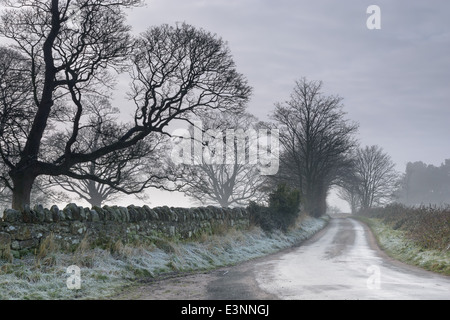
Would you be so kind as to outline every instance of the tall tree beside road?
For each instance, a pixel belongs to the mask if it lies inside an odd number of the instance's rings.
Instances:
[[[393,198],[399,180],[399,176],[395,169],[395,164],[387,153],[385,153],[381,147],[375,145],[357,149],[354,155],[354,173],[343,187],[341,194],[346,201],[352,200],[354,205],[358,205],[360,210],[366,210],[371,208],[375,205],[381,205]]]
[[[81,1],[59,0],[11,0],[2,2],[9,7],[1,15],[0,34],[12,43],[11,49],[2,48],[2,59],[10,59],[10,63],[0,62],[3,83],[12,83],[13,88],[6,89],[0,102],[2,111],[0,121],[0,155],[8,173],[2,177],[3,184],[12,190],[12,208],[19,209],[30,202],[30,192],[36,178],[43,175],[52,176],[65,176],[75,179],[88,179],[101,183],[114,185],[114,181],[72,170],[81,164],[92,162],[118,152],[131,152],[132,147],[154,133],[166,133],[167,126],[174,120],[187,121],[193,112],[208,109],[234,109],[248,100],[251,90],[243,76],[238,73],[226,43],[218,36],[185,24],[174,26],[165,25],[151,28],[136,38],[132,36],[125,20],[125,8],[137,6],[143,1],[135,0],[85,0]],[[129,106],[120,106],[120,110],[128,115],[132,112],[132,121],[120,125],[120,133],[103,145],[94,150],[83,149],[84,144],[79,142],[89,127],[85,103],[87,95],[109,96],[117,74],[125,70],[130,70],[131,85],[128,96],[135,110],[126,110]],[[55,148],[47,137],[56,135],[66,136],[63,149]],[[111,137],[110,127],[98,133],[102,136]]]
[[[305,211],[314,216],[320,216],[326,212],[326,198],[330,187],[339,179],[341,167],[347,166],[349,154],[356,144],[353,136],[358,127],[355,123],[346,120],[341,97],[325,95],[322,91],[322,81],[309,81],[304,78],[297,81],[289,101],[277,104],[272,116],[276,126],[280,127],[280,144],[282,148],[282,155],[280,159],[280,177],[301,191],[301,202]]]

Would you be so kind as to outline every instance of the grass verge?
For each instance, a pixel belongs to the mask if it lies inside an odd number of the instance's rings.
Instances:
[[[374,234],[380,247],[390,256],[395,259],[411,265],[417,266],[427,270],[450,276],[450,252],[447,250],[441,250],[426,248],[419,242],[412,240],[409,236],[409,232],[404,230],[395,229],[378,218],[372,218],[365,216],[356,216],[356,218],[367,224]]]
[[[231,230],[217,234],[207,234],[197,237],[195,241],[184,241],[159,238],[157,241],[141,243],[124,243],[120,241],[103,248],[89,243],[89,239],[84,239],[73,253],[62,252],[54,243],[51,237],[45,240],[36,254],[12,261],[0,260],[0,299],[7,300],[63,300],[86,299],[103,299],[114,295],[143,278],[163,276],[175,272],[189,272],[207,270],[234,264],[273,253],[292,246],[310,237],[326,225],[329,218],[319,218],[303,217],[292,229],[285,233],[277,231],[267,233],[257,227],[252,227],[247,230]],[[69,289],[67,284],[75,275],[68,272],[68,267],[75,265],[80,269],[81,289]]]

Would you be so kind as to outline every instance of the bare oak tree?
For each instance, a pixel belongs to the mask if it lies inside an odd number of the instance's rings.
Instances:
[[[73,169],[83,163],[89,163],[120,152],[138,144],[151,134],[162,133],[173,120],[188,120],[190,112],[212,108],[232,109],[239,101],[244,102],[248,99],[251,90],[243,76],[238,73],[226,43],[215,35],[185,24],[174,26],[165,25],[152,28],[135,38],[126,24],[124,9],[142,3],[137,0],[18,0],[2,2],[10,7],[2,13],[0,25],[0,34],[13,43],[9,51],[12,57],[11,67],[0,70],[7,82],[18,88],[5,90],[6,96],[1,102],[4,111],[0,120],[2,135],[0,154],[9,174],[2,177],[3,182],[13,191],[12,207],[19,209],[30,202],[30,191],[36,178],[43,175],[52,176],[64,175],[74,179],[88,179],[101,183],[114,185],[114,180],[102,178],[96,175],[77,172]],[[87,95],[107,96],[112,88],[116,74],[128,69],[132,84],[128,95],[135,106],[132,121],[121,125],[120,135],[96,149],[86,150],[80,142],[84,130],[88,130],[85,102]],[[65,137],[63,149],[54,148],[51,141],[47,138],[56,134]],[[98,134],[108,137],[110,131],[104,130]]]
[[[344,195],[352,195],[358,203],[361,210],[371,209],[374,205],[379,205],[383,204],[387,201],[391,200],[397,187],[399,176],[395,169],[395,164],[387,153],[385,153],[381,147],[374,145],[362,148],[358,148],[355,153],[354,166],[355,177],[348,182],[344,189]]]
[[[193,154],[193,163],[180,164],[177,169],[184,173],[179,175],[178,183],[182,185],[181,190],[187,195],[197,200],[203,204],[217,204],[223,207],[227,207],[239,205],[247,205],[251,201],[260,201],[264,195],[262,191],[266,178],[261,172],[257,162],[249,159],[257,159],[258,128],[261,124],[256,117],[248,113],[231,113],[209,112],[197,118],[195,124],[201,127],[191,127],[191,138],[196,136],[192,130],[201,130],[201,152]]]
[[[361,181],[359,175],[355,171],[355,166],[352,167],[352,172],[348,173],[347,175],[342,177],[341,181],[338,185],[337,192],[338,197],[345,201],[349,204],[352,215],[356,213],[360,208],[361,204],[360,189]]]
[[[126,194],[132,194],[142,199],[146,198],[141,193],[147,188],[163,188],[169,190],[174,190],[168,186],[175,178],[166,164],[165,157],[169,151],[169,139],[166,135],[154,133],[129,148],[111,153],[94,161],[77,164],[71,170],[81,177],[87,177],[83,179],[74,179],[64,175],[52,177],[51,182],[66,191],[88,202],[93,206],[100,206],[106,201],[115,200]],[[84,102],[86,113],[90,115],[82,135],[79,139],[79,148],[87,152],[91,152],[111,143],[123,134],[118,118],[119,110],[111,106],[110,102],[105,97],[88,96],[88,100]],[[67,136],[56,135],[51,138],[55,147],[62,153]],[[95,176],[105,182],[105,184],[95,180]],[[109,131],[108,135],[100,134]]]
[[[289,101],[277,104],[272,116],[276,126],[280,126],[280,143],[283,148],[280,160],[280,172],[281,178],[300,190],[302,204],[307,212],[314,216],[320,216],[326,212],[326,199],[329,188],[339,178],[342,167],[347,166],[348,154],[355,145],[353,135],[357,129],[357,125],[346,120],[341,98],[337,96],[328,96],[322,93],[322,82],[314,81],[308,81],[304,78],[297,81]]]

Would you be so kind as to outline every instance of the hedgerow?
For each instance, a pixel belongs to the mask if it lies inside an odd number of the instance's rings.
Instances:
[[[425,249],[430,249],[446,251],[450,250],[450,206],[443,207],[433,206],[427,206],[409,207],[398,203],[394,203],[381,208],[375,208],[360,213],[360,215],[378,219],[395,230],[404,230],[407,237]]]

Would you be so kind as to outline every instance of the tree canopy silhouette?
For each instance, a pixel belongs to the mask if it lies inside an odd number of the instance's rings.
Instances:
[[[76,179],[88,179],[114,187],[114,180],[93,174],[74,170],[79,165],[107,157],[112,154],[133,152],[133,146],[156,134],[168,134],[165,129],[174,120],[189,120],[190,114],[203,110],[221,108],[229,111],[243,105],[249,98],[251,90],[244,76],[237,72],[232,56],[225,42],[216,35],[184,23],[174,26],[165,25],[152,27],[138,36],[132,35],[130,27],[126,24],[125,9],[140,5],[141,1],[135,0],[38,0],[2,1],[9,7],[2,12],[0,26],[0,35],[8,39],[11,44],[9,48],[1,47],[0,52],[1,95],[0,100],[0,157],[6,167],[1,182],[13,191],[12,207],[18,209],[30,203],[30,193],[33,183],[39,175],[64,176]],[[128,97],[134,107],[118,106],[120,110],[128,115],[132,112],[132,120],[117,126],[99,126],[95,123],[104,121],[101,116],[92,123],[87,104],[92,96],[110,97],[118,74],[128,74],[131,82]],[[100,143],[94,148],[81,142],[84,136],[95,128],[102,128],[97,130]],[[63,139],[63,147],[53,145],[55,135]]]
[[[300,198],[305,210],[313,216],[320,216],[326,212],[326,199],[328,190],[340,177],[342,169],[349,166],[349,154],[356,144],[353,134],[357,132],[358,125],[347,120],[343,111],[342,98],[338,96],[325,95],[322,91],[322,81],[312,81],[302,78],[296,82],[290,100],[283,103],[278,103],[272,116],[276,124],[280,126],[280,144],[282,148],[280,160],[280,169],[278,177],[292,186],[300,190]]]

